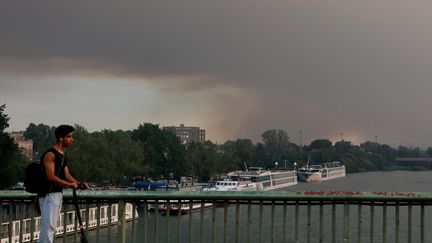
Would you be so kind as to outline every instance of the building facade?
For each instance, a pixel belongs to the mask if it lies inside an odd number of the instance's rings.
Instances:
[[[21,150],[22,153],[27,159],[32,160],[33,160],[33,141],[28,139],[25,139],[24,134],[25,133],[21,131],[19,132],[13,132],[9,133],[9,135],[15,142]]]
[[[172,132],[174,134],[178,137],[179,137],[182,143],[185,144],[189,142],[195,141],[196,142],[204,142],[206,138],[205,137],[205,130],[198,127],[187,127],[183,125],[185,124],[180,124],[180,126],[173,126],[163,127],[163,130],[166,131]]]

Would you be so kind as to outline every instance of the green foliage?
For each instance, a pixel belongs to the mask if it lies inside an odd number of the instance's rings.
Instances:
[[[13,140],[4,130],[9,126],[8,122],[9,118],[4,112],[6,105],[4,104],[0,106],[0,168],[1,166],[0,175],[0,189],[5,189],[10,187],[17,183],[18,181],[23,179],[24,173],[24,168],[27,162],[23,156],[21,155],[20,150]]]
[[[432,155],[432,147],[428,147],[428,148],[425,152],[430,158]]]
[[[235,141],[229,141],[225,142],[222,146],[223,154],[222,159],[227,164],[225,172],[235,170],[240,168],[244,168],[244,163],[246,163],[250,166],[256,164],[254,156],[255,156],[255,147],[250,139],[239,139]]]
[[[80,126],[76,125],[74,135],[74,144],[68,153],[70,160],[71,173],[82,179],[100,183],[106,182],[118,184],[128,184],[133,176],[146,173],[149,168],[141,164],[144,158],[141,148],[141,144],[131,138],[129,134],[122,131],[114,131],[104,130],[100,132],[89,133],[87,130]]]
[[[287,164],[284,162],[289,162],[300,158],[300,148],[296,145],[290,142],[288,136],[286,132],[282,130],[267,130],[262,134],[263,144],[257,144],[257,158],[263,161],[263,166],[267,168],[274,168],[277,161],[280,166]]]
[[[51,127],[47,125],[41,124],[35,125],[37,124],[30,123],[29,125],[24,132],[25,139],[29,139],[33,140],[33,149],[35,154],[43,155],[41,154],[48,148],[55,144],[56,140],[54,133],[55,129],[55,127]]]
[[[188,161],[188,169],[190,173],[186,174],[197,178],[201,181],[207,181],[214,176],[220,175],[225,172],[226,168],[221,162],[220,156],[217,151],[218,151],[217,146],[209,141],[205,142],[206,143],[194,142],[188,143],[186,146],[187,150],[186,157],[186,161]]]
[[[400,157],[410,158],[423,157],[427,157],[428,155],[427,153],[422,151],[419,147],[409,148],[403,146],[399,146],[397,153],[397,156]]]
[[[2,104],[4,105],[0,105],[0,132],[2,132],[3,133],[5,129],[9,127],[9,123],[8,122],[10,118],[9,118],[7,114],[4,113],[5,107],[6,109],[6,104]]]
[[[314,140],[308,148],[307,146],[307,152],[312,160],[313,161],[320,164],[325,162],[329,162],[335,160],[336,158],[336,150],[335,148],[329,140],[323,139],[317,139],[319,140]]]
[[[182,145],[179,139],[173,134],[169,132],[161,130],[158,125],[147,123],[139,125],[137,129],[133,130],[131,134],[133,139],[141,142],[142,151],[143,151],[145,159],[142,161],[142,165],[149,167],[148,176],[153,177],[167,177],[171,175],[177,176],[182,175],[187,172],[187,168],[185,160],[186,151],[184,145]]]
[[[311,146],[310,144],[310,149],[323,150],[329,150],[333,149],[332,142],[326,139],[319,139],[317,140],[312,141]]]
[[[255,144],[249,139],[238,139],[234,141],[228,141],[221,145],[214,144],[209,141],[203,143],[195,142],[184,144],[173,134],[163,130],[157,125],[149,123],[143,123],[131,131],[119,131],[104,130],[96,132],[88,132],[83,126],[75,125],[74,145],[67,150],[67,155],[70,159],[69,165],[73,175],[79,179],[98,183],[131,184],[131,179],[137,176],[159,178],[171,178],[178,179],[182,176],[191,176],[202,181],[220,177],[228,172],[241,169],[245,166],[260,166],[266,168],[274,168],[277,161],[280,168],[293,168],[294,161],[301,167],[310,158],[313,164],[319,164],[336,160],[342,162],[346,167],[348,172],[357,172],[375,170],[385,170],[395,168],[430,169],[431,166],[413,164],[411,167],[395,163],[395,157],[419,157],[432,156],[432,147],[424,152],[418,148],[408,148],[401,146],[396,150],[387,145],[380,144],[369,141],[357,146],[348,141],[339,141],[333,145],[329,140],[323,139],[313,140],[309,146],[300,147],[290,142],[287,133],[282,130],[267,130],[262,135],[262,142]],[[9,117],[4,113],[5,105],[0,105],[0,164],[2,168],[0,172],[0,187],[5,188],[17,182],[23,175],[24,160],[17,146],[13,141],[4,131],[8,126]],[[26,138],[33,140],[35,152],[41,154],[55,143],[54,128],[43,124],[37,124],[30,123],[24,134]]]

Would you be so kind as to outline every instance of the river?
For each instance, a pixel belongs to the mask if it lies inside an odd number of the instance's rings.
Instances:
[[[418,172],[406,171],[391,171],[387,172],[370,172],[349,174],[345,177],[319,183],[302,183],[279,190],[290,191],[346,191],[413,192],[430,192],[432,185],[432,171],[422,171]],[[192,225],[192,242],[200,242],[202,234],[204,242],[210,242],[213,234],[211,209],[205,210],[204,214],[194,213],[191,219],[188,214],[180,217],[174,216],[158,216],[158,233],[155,237],[155,213],[146,213],[139,209],[140,218],[135,224],[136,229],[135,242],[143,242],[144,232],[144,215],[148,216],[148,242],[177,242],[177,228],[180,222],[180,231],[179,242],[189,242],[189,226]],[[263,210],[262,234],[260,234],[259,216],[259,206],[252,206],[252,215],[250,231],[251,242],[257,243],[261,237],[263,242],[271,242],[271,206],[265,206]],[[286,242],[294,242],[294,223],[295,211],[294,206],[288,206],[286,228],[283,228],[283,209],[279,206],[275,211],[273,234],[275,242],[285,242],[282,236],[285,230]],[[247,242],[247,205],[240,206],[240,218],[239,227],[240,231],[237,235],[235,228],[235,206],[230,205],[227,212],[227,233],[226,242],[234,242],[237,237],[239,242]],[[374,211],[375,217],[374,230],[374,242],[383,242],[383,207],[376,206]],[[386,242],[395,242],[395,207],[388,207],[386,211],[387,217],[387,231],[385,236]],[[224,208],[216,208],[215,242],[224,242]],[[310,242],[319,242],[318,232],[319,228],[319,207],[313,206],[311,211],[312,217]],[[362,242],[370,242],[370,206],[363,206]],[[400,207],[400,237],[399,242],[408,242],[407,207]],[[350,234],[351,242],[357,242],[357,206],[353,204],[350,208]],[[324,206],[324,242],[331,242],[331,206]],[[299,234],[300,242],[306,242],[307,212],[306,207],[301,207],[299,214]],[[343,242],[343,206],[337,206],[336,217],[336,242]],[[413,207],[412,226],[412,243],[419,242],[419,233],[420,209]],[[432,226],[431,217],[432,210],[426,206],[426,242],[432,242],[432,236],[429,230]],[[127,242],[132,242],[131,223],[128,223]],[[100,242],[107,242],[107,233],[105,228],[101,233]],[[90,232],[89,237],[90,242],[95,242],[95,232]],[[201,228],[201,216],[203,220],[203,228]],[[169,231],[165,228],[169,223]],[[117,242],[115,238],[110,242]]]

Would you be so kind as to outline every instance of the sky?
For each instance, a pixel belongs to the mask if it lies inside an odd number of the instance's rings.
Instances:
[[[243,138],[259,142],[263,132],[270,129],[286,130],[291,142],[307,144],[316,139],[329,138],[333,143],[342,139],[358,144],[375,140],[382,144],[427,147],[432,146],[432,112],[432,26],[432,2],[428,0],[220,0],[216,1],[206,0],[159,1],[149,0],[37,1],[3,0],[0,4],[0,104],[6,104],[5,113],[10,116],[8,131],[24,130],[31,123],[55,126],[62,124],[78,124],[92,131],[107,129],[131,130],[146,122],[167,126],[179,125],[198,126],[206,130],[206,138],[217,143]]]

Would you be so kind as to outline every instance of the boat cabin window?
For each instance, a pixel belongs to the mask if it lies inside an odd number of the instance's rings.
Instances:
[[[5,238],[8,237],[9,233],[9,231],[8,224],[3,224],[2,227],[1,238]]]
[[[62,227],[63,223],[63,217],[64,219],[63,214],[62,212],[60,215],[59,221],[58,219],[57,223],[57,227]]]
[[[100,215],[101,213],[100,218],[105,218],[106,217],[105,214],[106,216],[107,207],[102,207],[100,211]]]
[[[68,215],[67,224],[72,224],[74,221],[75,217],[75,213],[73,212],[68,212],[67,215]]]
[[[117,216],[116,212],[117,214],[117,206],[116,205],[112,205],[111,215],[112,217],[116,217]]]

